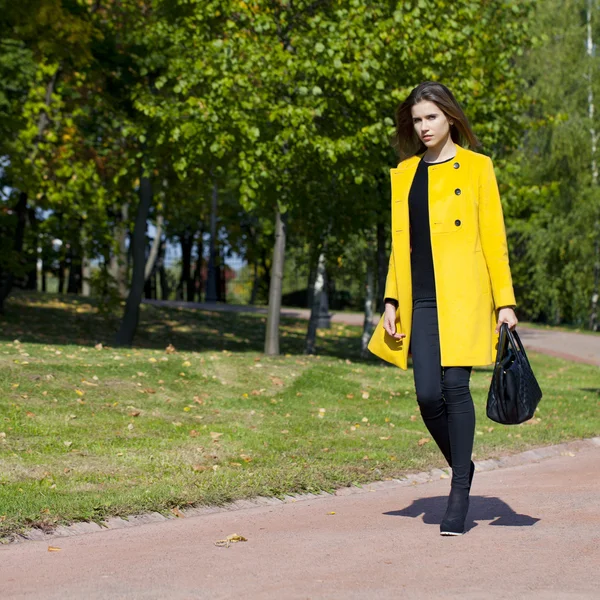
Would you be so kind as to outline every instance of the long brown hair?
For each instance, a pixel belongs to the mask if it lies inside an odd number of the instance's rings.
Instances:
[[[427,81],[420,84],[412,90],[407,98],[398,108],[396,114],[396,132],[394,138],[394,144],[402,160],[426,151],[426,147],[414,130],[411,107],[422,101],[430,101],[436,104],[453,123],[450,127],[451,138],[455,143],[473,148],[480,146],[479,141],[472,130],[465,114],[450,90],[441,83]]]

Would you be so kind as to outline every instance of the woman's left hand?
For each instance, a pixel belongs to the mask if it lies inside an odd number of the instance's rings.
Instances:
[[[502,323],[507,323],[510,330],[513,330],[516,326],[518,322],[517,318],[513,309],[509,307],[504,307],[499,310],[498,317],[498,323],[495,331],[498,335]]]

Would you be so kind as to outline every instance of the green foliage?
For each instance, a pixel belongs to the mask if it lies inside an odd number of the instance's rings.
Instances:
[[[595,244],[600,234],[593,226],[600,216],[600,193],[592,178],[592,144],[590,128],[600,129],[597,117],[589,119],[589,77],[590,73],[596,103],[600,98],[600,72],[596,56],[591,59],[586,55],[586,3],[582,0],[565,2],[546,0],[537,4],[535,19],[539,40],[535,47],[524,55],[520,62],[530,86],[528,92],[531,102],[525,117],[526,132],[522,137],[519,149],[499,171],[509,232],[512,266],[520,312],[524,317],[557,324],[563,322],[588,325],[594,276]],[[598,14],[595,9],[593,17],[595,29]],[[599,33],[594,29],[594,39]]]

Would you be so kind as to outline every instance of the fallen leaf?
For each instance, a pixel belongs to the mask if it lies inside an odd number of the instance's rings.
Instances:
[[[334,511],[330,511],[332,512],[329,512],[326,514],[330,515],[334,515],[337,513]]]
[[[414,422],[414,421],[418,420],[417,419],[416,415],[411,415],[410,417],[410,421]]]
[[[72,445],[72,441],[64,441],[63,443],[66,447],[70,447]]]
[[[418,441],[418,445],[421,446],[422,446],[427,443],[431,441],[430,440],[429,438],[422,438]]]
[[[103,348],[103,347],[102,343],[98,343],[93,347],[97,350],[102,350]]]
[[[129,416],[134,417],[138,417],[141,413],[141,411],[136,409],[137,410],[132,410],[129,414]]]
[[[272,376],[270,378],[273,384],[278,386],[282,386],[284,385],[284,381],[278,377]]]
[[[216,541],[214,545],[220,546],[229,547],[231,543],[244,542],[248,541],[246,538],[236,533],[230,535],[225,539]]]
[[[189,361],[184,361],[182,364],[183,367],[189,367],[191,366],[191,362]]]
[[[224,434],[222,433],[214,432],[210,432],[210,435],[212,439],[217,440]]]
[[[48,548],[48,552],[57,552],[61,551],[61,548],[59,547],[49,546]]]
[[[167,354],[171,354],[176,352],[176,351],[175,347],[171,344],[170,344],[166,347],[165,351]]]
[[[176,517],[181,518],[185,518],[185,515],[176,507],[172,508],[171,509],[171,513],[175,515]]]
[[[362,398],[364,399],[368,399],[369,397],[369,393],[365,391],[365,392],[362,393]]]
[[[198,437],[199,433],[195,430],[190,430],[189,435],[192,437]]]

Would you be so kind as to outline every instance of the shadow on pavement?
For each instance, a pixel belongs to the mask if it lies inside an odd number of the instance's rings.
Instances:
[[[497,497],[477,496],[471,495],[466,530],[477,526],[477,521],[491,521],[489,525],[499,526],[526,527],[534,525],[541,519],[517,513],[507,504]],[[445,512],[447,504],[447,496],[437,496],[417,499],[409,506],[404,509],[383,513],[390,516],[399,516],[415,518],[423,515],[422,519],[425,524],[439,524]]]

